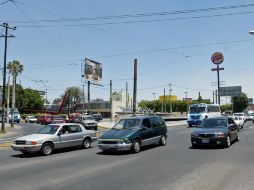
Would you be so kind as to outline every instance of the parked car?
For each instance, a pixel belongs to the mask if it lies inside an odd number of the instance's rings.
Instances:
[[[41,129],[38,133],[21,137],[14,140],[11,146],[15,151],[20,151],[25,154],[35,152],[41,151],[44,155],[48,155],[52,154],[54,150],[62,148],[72,147],[77,146],[81,146],[84,148],[88,148],[92,145],[90,144],[97,139],[95,132],[90,130],[86,130],[82,125],[73,123],[63,123],[61,124],[51,124],[46,126]]]
[[[97,123],[94,118],[90,115],[78,115],[74,120],[75,123],[78,123],[83,125],[86,129],[91,130],[97,130]]]
[[[238,116],[233,116],[229,117],[232,118],[239,128],[243,128],[244,124],[244,121],[242,117]]]
[[[158,144],[162,145],[166,145],[167,139],[167,128],[165,123],[162,117],[156,116],[134,116],[136,117],[127,118],[119,120],[112,128],[99,137],[98,142],[98,146],[101,150],[106,151],[112,151],[131,150],[135,153],[141,152],[141,147],[152,144],[160,143]]]
[[[52,115],[42,115],[44,116],[39,116],[37,120],[37,123],[44,125],[50,124],[52,121]]]
[[[28,116],[25,118],[25,122],[28,123],[32,123],[37,122],[37,118],[34,116]]]
[[[96,122],[97,120],[97,122],[102,120],[102,115],[100,114],[94,114],[92,115],[95,120]]]
[[[53,115],[55,116],[52,116],[51,124],[60,123],[65,123],[65,119],[61,116]]]
[[[214,118],[208,118],[204,119],[200,126],[191,133],[191,139],[192,147],[195,148],[199,146],[200,145],[223,145],[227,147],[230,147],[232,141],[236,140],[239,141],[239,129],[238,127],[232,118],[226,117],[218,117]]]

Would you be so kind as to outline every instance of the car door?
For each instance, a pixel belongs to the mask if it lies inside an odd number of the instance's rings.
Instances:
[[[232,140],[236,139],[237,138],[238,128],[238,127],[232,118],[228,118],[228,122],[229,126],[228,126],[231,139]]]
[[[141,129],[140,136],[142,140],[142,145],[148,145],[152,143],[150,142],[154,139],[152,139],[153,135],[152,132],[152,128],[150,120],[147,118],[146,118],[144,119],[143,120],[141,125]]]
[[[158,117],[151,117],[150,119],[152,126],[152,139],[151,143],[158,143],[161,137],[161,130],[162,130]]]
[[[60,130],[59,132],[58,139],[59,140],[58,143],[58,147],[60,148],[64,148],[72,146],[73,142],[73,136],[70,132],[70,129],[68,125],[63,125]]]
[[[72,124],[74,125],[69,125],[70,130],[70,134],[72,138],[72,144],[73,146],[77,146],[82,145],[84,134],[82,130],[81,129],[80,125],[76,124]]]

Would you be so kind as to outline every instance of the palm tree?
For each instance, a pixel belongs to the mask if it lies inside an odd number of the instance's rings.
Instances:
[[[11,125],[13,128],[14,124],[13,111],[15,107],[15,95],[16,83],[16,79],[19,73],[22,73],[23,69],[23,65],[22,64],[21,65],[19,61],[15,60],[13,61],[8,63],[7,65],[8,73],[12,75],[13,76],[13,80],[12,97],[12,120]]]

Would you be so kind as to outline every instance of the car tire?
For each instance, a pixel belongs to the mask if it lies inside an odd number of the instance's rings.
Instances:
[[[159,143],[161,146],[165,146],[167,143],[167,139],[165,134],[161,135]]]
[[[198,148],[198,145],[192,143],[192,148],[194,149]]]
[[[192,126],[192,124],[189,124],[190,129]]]
[[[87,149],[91,147],[91,139],[87,138],[86,137],[83,141],[82,146],[84,149]]]
[[[52,154],[52,153],[54,149],[54,147],[52,143],[48,142],[47,142],[43,144],[41,150],[41,151],[43,154],[43,155],[47,156],[51,154]]]
[[[226,148],[229,148],[231,145],[231,143],[229,135],[227,136],[226,145],[225,144]]]
[[[132,146],[132,152],[135,153],[139,153],[141,150],[141,144],[140,140],[137,139],[133,141]]]
[[[237,132],[236,142],[237,141],[239,141],[240,140],[239,136],[239,132]]]

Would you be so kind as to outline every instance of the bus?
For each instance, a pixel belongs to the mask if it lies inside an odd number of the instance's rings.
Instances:
[[[192,104],[189,106],[188,113],[187,124],[188,122],[189,127],[191,127],[194,125],[200,125],[204,118],[211,117],[217,117],[221,116],[221,112],[220,107],[218,104],[206,104],[203,103],[199,104]]]

